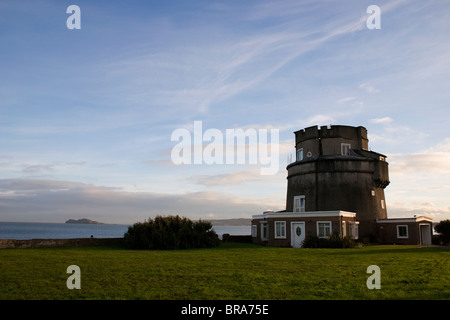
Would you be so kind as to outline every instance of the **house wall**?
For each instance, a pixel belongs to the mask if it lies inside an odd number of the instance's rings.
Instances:
[[[421,244],[421,231],[420,226],[426,224],[430,226],[430,238],[431,240],[432,227],[432,223],[427,221],[401,221],[397,222],[377,222],[378,234],[378,242],[386,244],[401,244],[416,245]],[[399,237],[398,232],[398,226],[407,226],[408,237],[406,238]]]
[[[291,222],[305,222],[305,236],[317,236],[317,221],[331,221],[331,233],[337,233],[341,235],[343,231],[341,227],[342,225],[342,221],[345,221],[346,234],[349,235],[349,222],[354,222],[357,220],[353,217],[330,216],[306,217],[302,218],[298,216],[289,218],[278,217],[272,217],[265,219],[252,219],[252,225],[256,225],[256,237],[252,237],[252,243],[261,244],[270,246],[289,247],[291,246]],[[275,238],[275,221],[286,221],[286,237],[282,239]],[[266,221],[268,228],[268,240],[261,240],[261,223]]]

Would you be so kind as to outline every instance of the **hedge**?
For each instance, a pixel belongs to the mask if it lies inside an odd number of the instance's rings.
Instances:
[[[316,236],[308,236],[303,240],[302,247],[307,248],[350,248],[355,246],[355,242],[348,237],[341,237],[338,233],[334,233],[328,238],[320,238]]]
[[[162,216],[158,215],[153,219],[149,218],[147,221],[135,223],[133,226],[130,226],[124,236],[124,246],[131,249],[179,249],[198,248],[213,247],[218,245],[220,241],[210,222],[200,220],[196,222],[194,222],[187,218],[178,216]]]

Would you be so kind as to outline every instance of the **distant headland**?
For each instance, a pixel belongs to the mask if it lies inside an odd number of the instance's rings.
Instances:
[[[81,219],[77,219],[79,220],[74,219],[70,219],[65,222],[67,224],[103,224],[103,223],[89,219],[83,218]]]

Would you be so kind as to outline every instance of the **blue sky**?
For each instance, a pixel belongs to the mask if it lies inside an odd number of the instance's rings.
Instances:
[[[178,214],[192,218],[248,218],[267,209],[285,209],[287,157],[294,152],[294,131],[313,125],[362,125],[368,129],[370,149],[388,155],[391,183],[385,190],[389,217],[427,215],[438,221],[450,218],[450,132],[449,128],[450,74],[450,3],[439,1],[313,1],[1,1],[0,13],[0,221],[63,222],[68,219],[85,217],[111,223],[133,223],[158,214]],[[180,127],[192,130],[194,121],[202,121],[204,129],[214,128],[223,132],[230,128],[278,129],[280,134],[280,169],[276,175],[261,176],[257,165],[174,165],[169,155],[176,142],[170,140],[172,132]],[[68,30],[66,8],[73,3],[81,8],[81,30]],[[371,30],[366,27],[368,5],[381,7],[381,30]]]

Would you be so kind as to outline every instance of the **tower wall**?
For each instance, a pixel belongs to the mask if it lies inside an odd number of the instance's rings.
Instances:
[[[389,184],[388,169],[388,164],[385,160],[385,156],[368,150],[367,130],[363,127],[332,126],[330,127],[311,127],[295,132],[296,138],[296,150],[303,149],[303,158],[293,163],[288,166],[286,211],[294,212],[294,196],[305,196],[304,211],[326,211],[339,210],[356,212],[358,221],[360,221],[359,232],[361,238],[370,237],[376,233],[376,219],[387,219],[387,214],[384,188]],[[342,144],[351,145],[351,151],[347,154],[342,153]]]

